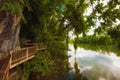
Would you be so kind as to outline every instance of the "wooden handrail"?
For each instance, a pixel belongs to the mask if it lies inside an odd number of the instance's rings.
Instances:
[[[36,46],[31,46],[33,47],[28,47],[28,57],[35,54],[36,50]]]
[[[23,49],[14,51],[11,55],[13,56],[11,57],[12,59],[11,63],[12,62],[11,64],[15,64],[14,63],[23,59],[27,57],[26,56],[25,54],[27,54],[27,48],[25,48]]]
[[[34,55],[36,50],[36,46],[30,46],[32,47],[23,48],[13,51],[12,50],[11,57],[12,55],[11,59],[10,63],[11,61],[10,69],[11,69],[20,64],[34,57],[36,55]]]
[[[7,80],[7,78],[9,74],[9,70],[24,62],[28,60],[29,60],[35,56],[36,49],[37,50],[45,50],[47,47],[40,44],[36,45],[38,46],[35,45],[26,47],[27,48],[22,48],[15,50],[10,51],[10,56],[4,60],[3,59],[4,63],[3,61],[4,64],[2,68],[0,65],[0,80]],[[6,66],[5,64],[6,62]],[[5,61],[6,60],[8,61]]]

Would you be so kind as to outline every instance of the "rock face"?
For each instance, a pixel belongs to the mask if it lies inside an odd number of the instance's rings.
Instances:
[[[20,22],[20,17],[16,15],[14,15],[9,11],[0,11],[0,59],[4,57],[3,56],[7,55],[9,52],[10,51],[14,49],[18,46],[19,36],[20,24],[19,26]]]

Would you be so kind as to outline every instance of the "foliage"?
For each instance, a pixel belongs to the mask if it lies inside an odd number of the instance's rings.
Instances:
[[[88,44],[99,45],[105,45],[103,46],[107,45],[111,45],[112,43],[112,41],[110,37],[108,36],[85,36],[87,37],[79,38],[78,43],[85,44],[83,43],[87,44],[88,42]]]
[[[114,45],[116,46],[116,48],[120,49],[120,29],[117,27],[113,28],[112,28],[107,31],[107,34],[110,35]]]
[[[80,37],[77,42],[77,44],[78,46],[86,49],[89,50],[89,49],[97,51],[102,51],[102,53],[109,52],[114,52],[118,55],[120,55],[119,52],[120,54],[119,48],[120,50],[120,40],[118,39],[119,40],[115,39],[114,39],[108,35],[109,36],[97,36],[91,35],[93,36]]]
[[[66,42],[58,41],[54,41],[48,44],[48,51],[53,54],[50,54],[55,58],[56,57],[63,58],[63,59],[67,57],[66,50],[67,48],[65,47],[67,47],[65,43]]]
[[[119,17],[120,12],[119,8],[120,10],[120,1],[118,0],[108,0],[108,2],[104,3],[103,2],[105,1],[97,1],[97,0],[93,3],[96,4],[94,8],[93,6],[93,9],[91,10],[93,10],[91,14],[89,15],[91,16],[90,23],[92,20],[92,24],[93,22],[95,27],[97,26],[98,29],[99,27],[98,33],[103,33],[103,30],[107,31],[109,28],[115,27],[119,25],[120,24],[116,24],[116,22],[120,20],[120,15]],[[101,28],[102,31],[100,31]],[[95,24],[98,23],[100,24]],[[96,16],[93,16],[94,15]]]
[[[26,20],[26,22],[21,24],[23,25],[21,26],[26,26],[21,28],[21,32],[20,37],[23,37],[27,39],[30,39],[36,42],[44,42],[46,43],[51,42],[56,40],[60,40],[65,41],[63,40],[68,39],[66,35],[67,35],[68,31],[74,31],[74,34],[78,36],[78,35],[82,33],[84,37],[85,35],[86,37],[86,33],[91,27],[95,27],[95,29],[94,31],[96,36],[96,34],[107,33],[107,30],[113,26],[115,26],[114,24],[118,19],[119,21],[119,10],[118,10],[120,2],[117,0],[112,0],[108,1],[108,4],[103,4],[103,1],[95,0],[89,0],[91,1],[85,0],[62,0],[58,1],[56,0],[52,1],[46,0],[30,0],[29,3],[30,3],[31,11],[27,8],[24,8],[23,13]],[[99,25],[97,24],[98,22],[99,24]],[[86,14],[87,13],[89,14]],[[114,16],[111,16],[112,15]],[[29,35],[30,34],[32,35]]]
[[[31,63],[28,62],[24,63],[24,64],[17,67],[18,74],[20,77],[20,79],[18,80],[28,80],[30,73],[30,64]]]
[[[87,4],[85,0],[78,1],[78,0],[73,1],[71,0],[67,0],[65,5],[66,7],[66,12],[62,15],[64,15],[66,20],[68,20],[67,24],[69,25],[68,28],[68,29],[72,30],[70,29],[74,30],[74,32],[77,36],[77,34],[81,34],[81,33],[85,34],[85,32],[88,28],[87,24],[85,23],[87,23],[85,19],[84,13],[89,4],[88,2]]]
[[[118,40],[116,39],[120,39],[120,29],[118,29],[114,28],[116,29],[110,29],[106,32],[108,32],[108,36],[109,34],[112,38]]]
[[[59,73],[67,73],[66,69],[65,69],[67,65],[65,65],[63,64],[65,59],[67,59],[66,51],[65,51],[67,46],[66,45],[66,29],[64,23],[64,19],[62,15],[62,13],[59,7],[62,7],[62,0],[61,1],[53,0],[55,1],[47,0],[30,0],[31,11],[26,8],[24,8],[23,13],[26,20],[26,22],[22,24],[20,35],[21,39],[29,39],[33,41],[34,42],[41,42],[47,45],[47,52],[49,53],[43,53],[41,54],[37,53],[36,58],[31,61],[30,65],[32,70],[31,69],[32,74],[36,74],[39,78],[41,74],[45,76],[46,75],[47,77],[47,73],[49,75],[53,73],[55,73],[54,76],[66,76],[62,74]],[[52,56],[49,60],[49,55]],[[52,65],[53,63],[53,67]],[[53,70],[54,68],[54,72]]]
[[[29,64],[26,64],[28,68],[32,66],[31,71],[35,73],[40,73],[45,74],[49,73],[52,69],[54,67],[50,67],[55,62],[56,66],[60,59],[63,59],[63,61],[68,57],[65,53],[67,49],[68,41],[68,33],[69,31],[73,31],[76,36],[74,47],[77,48],[77,43],[82,44],[86,44],[86,43],[94,45],[96,48],[96,45],[110,45],[113,43],[119,44],[114,46],[120,46],[119,33],[120,31],[117,29],[112,31],[112,27],[115,27],[114,23],[116,23],[118,19],[119,21],[120,19],[120,9],[119,11],[120,5],[120,1],[118,0],[108,0],[108,4],[104,5],[101,0],[4,0],[4,4],[0,3],[1,7],[0,10],[10,11],[14,14],[17,14],[24,17],[25,21],[21,23],[22,28],[21,26],[20,37],[22,42],[20,43],[25,44],[23,43],[30,39],[34,42],[41,42],[45,43],[48,47],[48,53],[41,54],[37,54],[35,59]],[[98,32],[98,36],[94,35],[95,36],[86,36],[86,32],[92,27],[95,27],[95,34]],[[100,33],[104,33],[104,32],[108,33],[108,35],[102,36],[99,35]],[[84,38],[78,38],[78,34],[83,34]],[[50,59],[51,63],[47,63]],[[117,41],[115,42],[112,40],[116,40],[117,37]],[[88,12],[90,13],[86,15],[87,11]],[[108,36],[110,34],[111,38]],[[96,23],[99,22],[99,25]],[[53,56],[52,60],[51,56]],[[58,59],[58,61],[54,61]],[[91,11],[91,12],[88,11],[92,10]]]
[[[21,75],[20,80],[28,80],[28,79],[30,75],[31,74],[35,74],[35,73],[39,74],[39,77],[41,75],[42,76],[46,75],[53,71],[55,67],[55,63],[54,62],[51,58],[50,54],[47,52],[36,52],[36,55],[34,59],[25,63],[17,68],[17,70],[18,70],[20,77]]]
[[[20,40],[20,45],[22,48],[24,44],[25,45],[27,42],[26,38],[20,38],[19,42]]]
[[[32,62],[30,62],[31,70],[31,72],[36,73],[42,73],[40,74],[45,75],[50,72],[54,69],[54,64],[55,66],[54,61],[52,61],[50,54],[47,52],[37,52],[36,55],[35,59],[32,60]]]
[[[13,13],[14,14],[16,14],[20,16],[21,15],[22,17],[22,12],[24,7],[29,7],[29,5],[28,0],[4,0],[4,1],[0,3],[1,6],[0,11],[9,11]]]
[[[26,27],[24,28],[23,26],[21,29],[21,35],[19,36],[23,37],[27,37],[25,38],[30,39],[37,42],[48,42],[55,39],[62,39],[64,40],[65,32],[64,30],[63,32],[64,24],[60,22],[62,21],[61,18],[63,17],[59,17],[56,13],[58,10],[58,8],[56,8],[60,5],[56,5],[61,2],[58,1],[57,3],[56,0],[55,1],[41,0],[30,0],[30,5],[32,9],[32,11],[29,11],[26,7],[23,11],[23,13],[26,20],[27,18],[26,23],[24,23],[21,25]],[[26,31],[27,29],[27,33]],[[62,30],[62,34],[61,32]],[[30,34],[32,35],[29,35]],[[61,38],[60,37],[61,35]]]

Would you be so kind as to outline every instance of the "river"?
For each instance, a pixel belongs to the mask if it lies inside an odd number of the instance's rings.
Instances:
[[[75,64],[77,63],[77,71],[78,69],[80,70],[76,72],[79,72],[79,74],[82,74],[85,78],[86,76],[87,80],[120,80],[120,75],[119,77],[120,71],[120,57],[115,54],[116,53],[111,52],[107,53],[108,52],[104,53],[91,50],[86,50],[83,48],[79,48],[75,51],[73,46],[71,45],[69,45],[69,49],[70,49],[68,52],[68,56],[70,56],[69,59],[69,65],[71,68],[70,72],[69,73],[70,80],[75,77],[76,69]]]

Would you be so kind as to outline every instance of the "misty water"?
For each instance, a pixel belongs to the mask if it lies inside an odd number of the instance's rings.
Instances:
[[[79,48],[75,51],[73,46],[71,45],[69,45],[69,49],[70,49],[68,52],[69,57],[70,55],[69,61],[71,69],[69,73],[70,79],[71,80],[73,79],[71,78],[74,78],[76,71],[75,67],[75,63],[77,63],[77,67],[79,70],[79,74],[83,74],[81,75],[87,78],[87,80],[120,80],[120,75],[119,77],[120,71],[120,57],[118,56],[116,56],[116,54],[112,52],[107,53],[107,52],[103,54],[102,52],[98,51],[99,52],[91,50],[86,50],[83,48]]]

